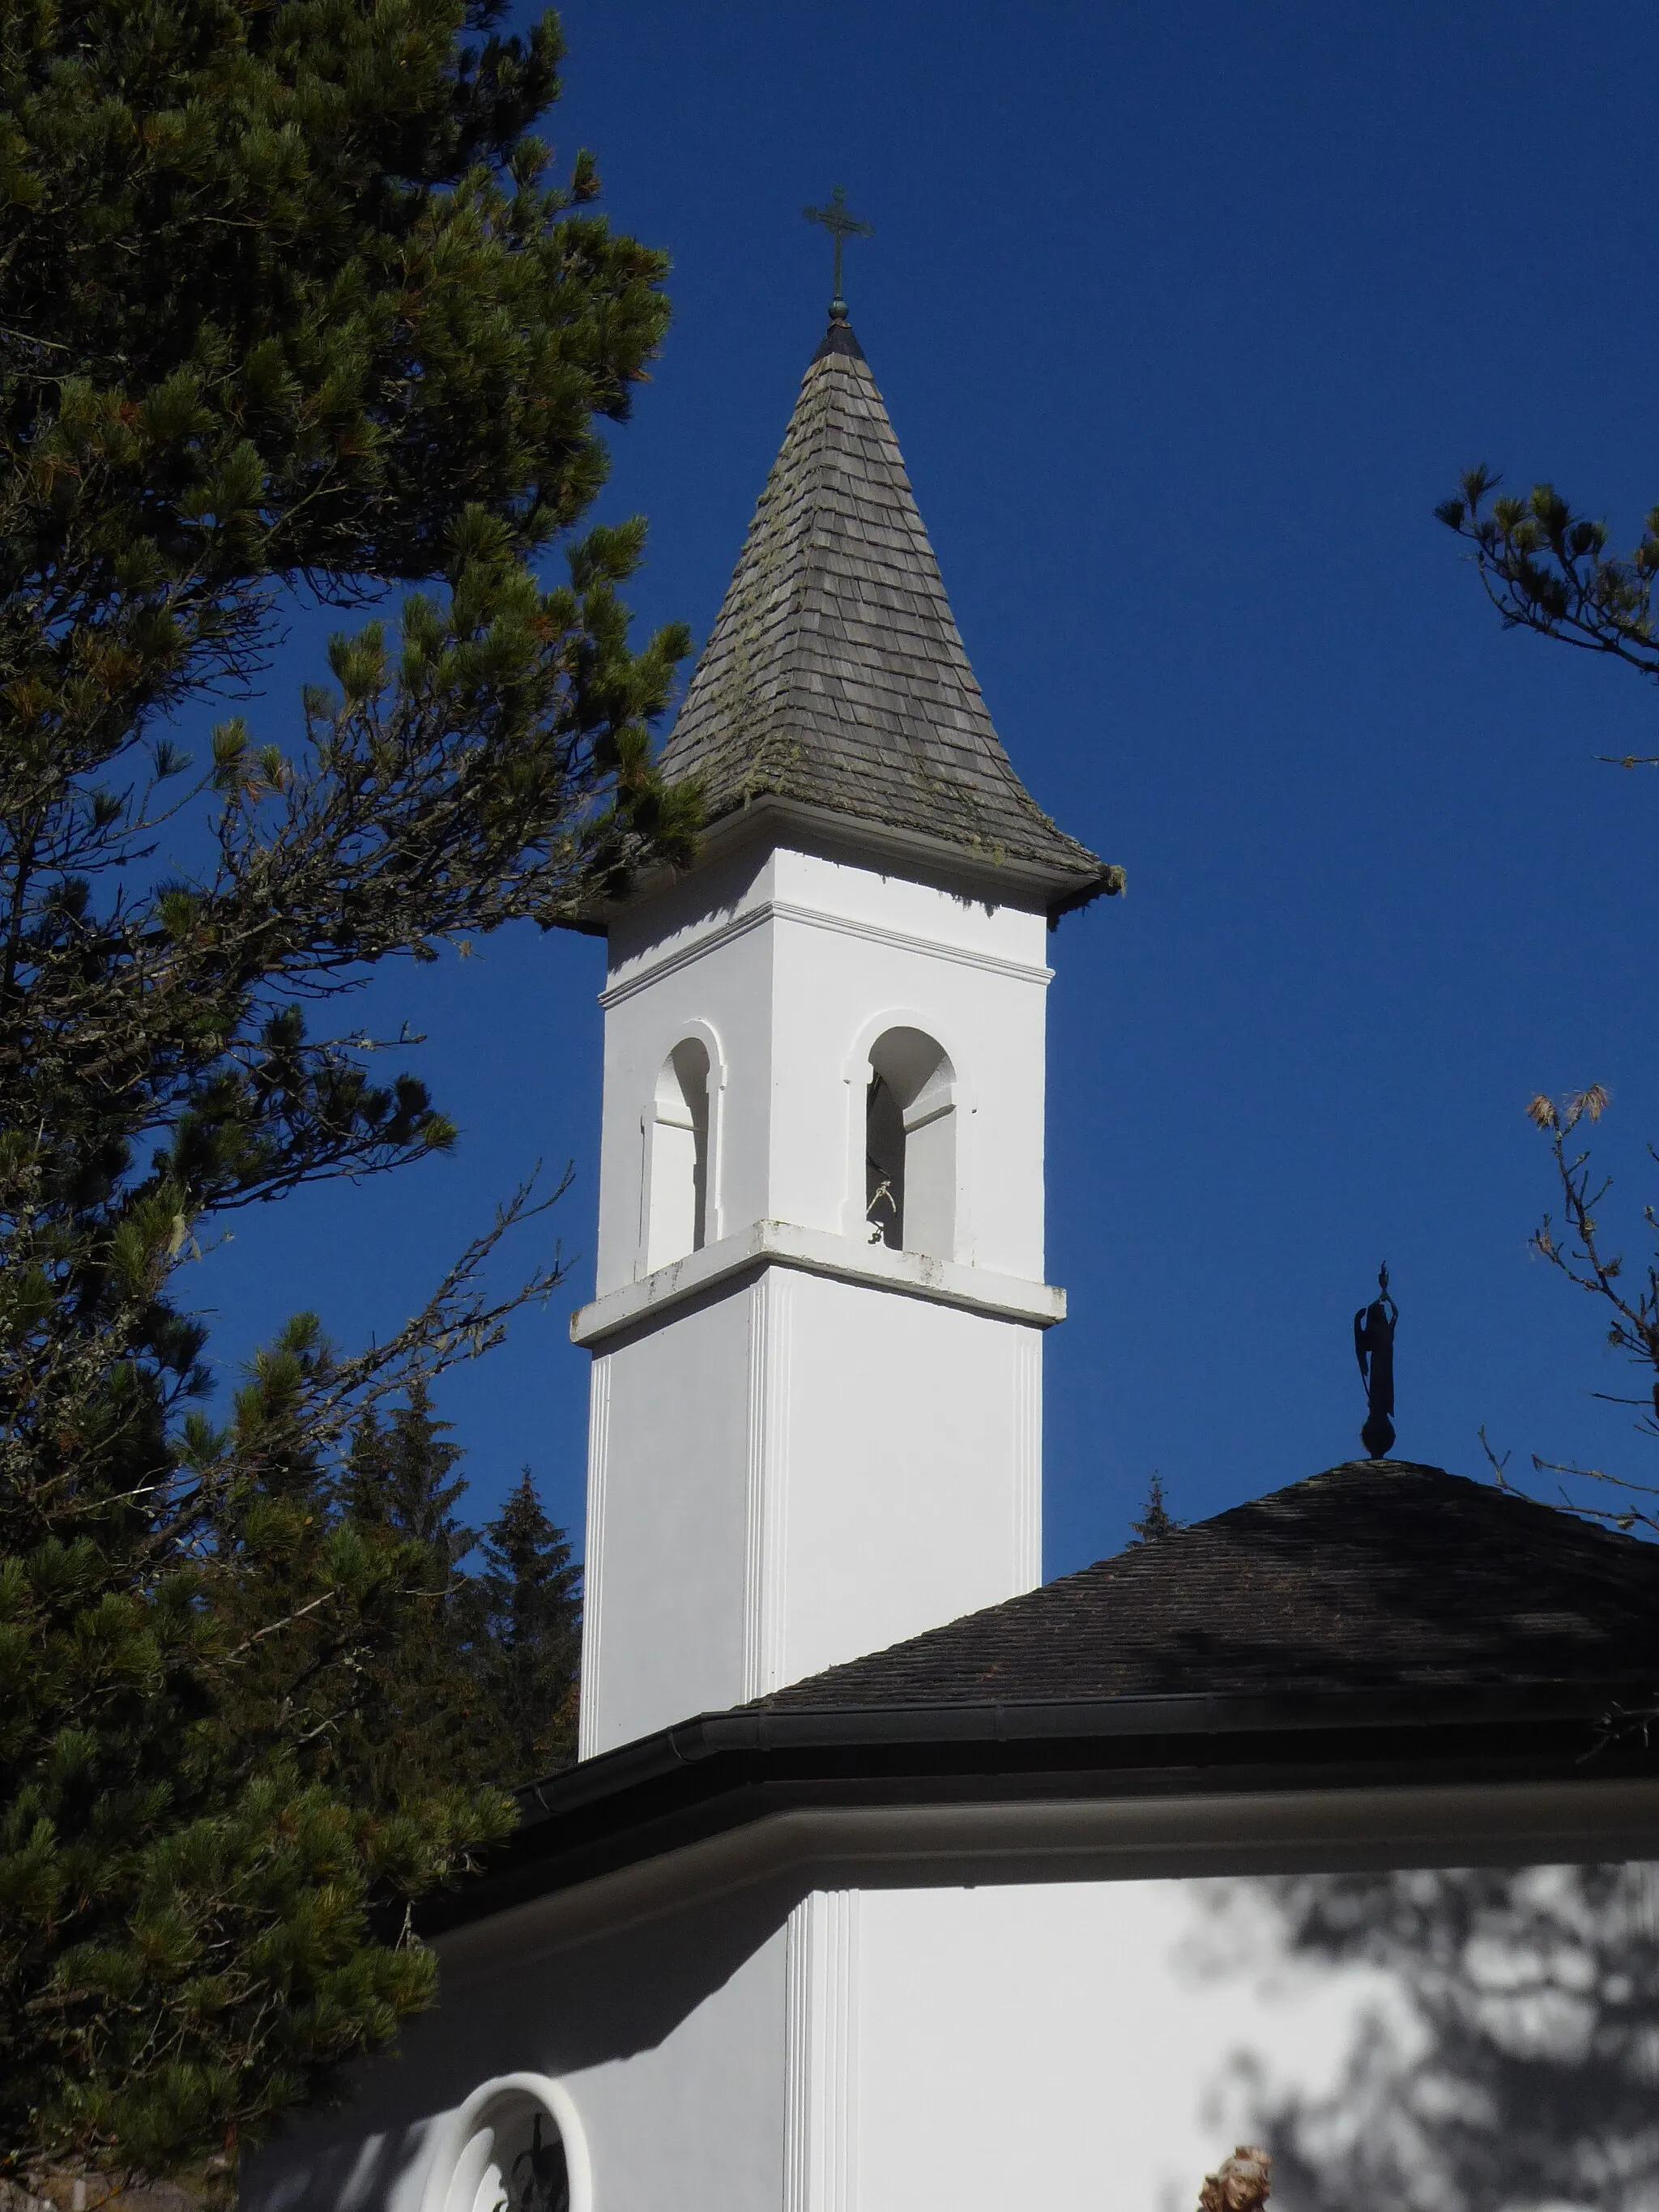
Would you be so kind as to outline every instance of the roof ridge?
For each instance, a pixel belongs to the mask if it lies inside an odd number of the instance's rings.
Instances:
[[[1345,1474],[1423,1475],[1457,1486],[1481,1498],[1493,1498],[1505,1501],[1523,1514],[1548,1517],[1556,1526],[1565,1520],[1582,1534],[1601,1540],[1624,1556],[1654,1552],[1652,1542],[1584,1516],[1569,1506],[1556,1505],[1505,1483],[1486,1480],[1427,1463],[1389,1457],[1376,1460],[1358,1459],[1341,1462],[1237,1505],[1189,1526],[1194,1531],[1249,1512]]]
[[[1422,1462],[1351,1460],[1148,1542],[1133,1544],[1062,1577],[784,1686],[756,1703],[769,1709],[973,1698],[1012,1699],[1170,1692],[1176,1689],[1221,1692],[1292,1678],[1357,1688],[1370,1682],[1561,1681],[1638,1677],[1659,1684],[1659,1545],[1608,1530],[1533,1498]],[[1440,1541],[1425,1542],[1425,1526],[1439,1510]]]

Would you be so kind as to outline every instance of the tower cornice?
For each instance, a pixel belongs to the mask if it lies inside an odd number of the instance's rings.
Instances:
[[[1045,1329],[1065,1320],[1066,1293],[1055,1286],[876,1244],[862,1244],[834,1233],[775,1220],[762,1220],[591,1302],[572,1314],[568,1332],[574,1343],[592,1349],[641,1323],[655,1323],[675,1310],[766,1267],[776,1266]]]

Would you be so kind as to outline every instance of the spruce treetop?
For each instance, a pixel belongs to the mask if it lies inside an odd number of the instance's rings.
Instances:
[[[1161,1475],[1155,1470],[1150,1479],[1148,1493],[1139,1517],[1131,1522],[1132,1541],[1138,1544],[1149,1543],[1178,1532],[1184,1524],[1172,1516],[1168,1509]]]

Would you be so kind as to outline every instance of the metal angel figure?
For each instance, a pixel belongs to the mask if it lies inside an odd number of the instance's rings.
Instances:
[[[1399,1311],[1389,1291],[1389,1271],[1384,1264],[1379,1270],[1379,1296],[1355,1315],[1354,1329],[1356,1353],[1368,1398],[1368,1415],[1361,1432],[1361,1440],[1369,1458],[1386,1457],[1396,1438],[1392,1417],[1395,1403],[1393,1346]]]

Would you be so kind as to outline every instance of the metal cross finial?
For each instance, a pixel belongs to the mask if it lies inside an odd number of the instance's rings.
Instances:
[[[872,234],[872,226],[852,216],[847,206],[844,185],[836,184],[828,204],[824,207],[803,209],[804,219],[823,225],[829,231],[834,241],[834,294],[830,310],[832,319],[844,321],[848,313],[842,293],[842,251],[844,240],[850,236],[867,236]]]

